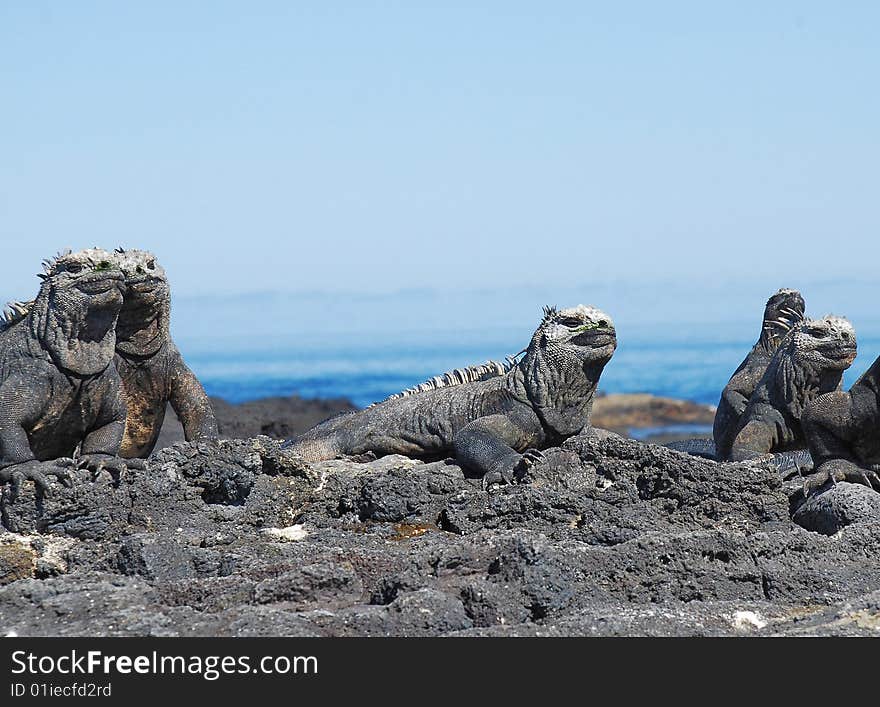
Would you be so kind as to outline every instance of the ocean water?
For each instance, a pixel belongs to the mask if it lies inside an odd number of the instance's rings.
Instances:
[[[523,345],[522,331],[513,328],[509,330],[446,332],[435,331],[411,332],[401,340],[391,341],[388,335],[324,336],[316,340],[302,336],[295,342],[282,337],[274,341],[250,340],[243,346],[194,341],[180,348],[210,394],[236,403],[271,396],[298,395],[307,398],[346,398],[361,407],[451,369],[516,353]],[[705,325],[680,326],[661,337],[656,331],[632,331],[620,339],[618,349],[602,376],[600,389],[607,393],[649,393],[714,405],[733,370],[753,345],[753,340],[744,336],[733,339],[708,333]],[[860,356],[844,377],[847,387],[880,353],[880,336],[861,336]]]
[[[343,397],[362,407],[451,369],[515,354],[527,344],[546,304],[569,306],[579,302],[598,305],[614,318],[618,334],[618,349],[602,376],[600,389],[608,393],[644,392],[715,405],[726,381],[756,340],[766,297],[781,286],[798,287],[804,293],[811,317],[833,312],[850,317],[859,335],[859,357],[844,379],[848,386],[880,355],[880,323],[874,305],[877,287],[873,281],[812,281],[782,275],[775,283],[741,278],[731,282],[701,280],[697,272],[692,280],[562,283],[549,280],[546,285],[472,289],[436,288],[382,292],[309,292],[184,295],[175,298],[172,322],[176,342],[210,393],[236,403],[268,396]]]
[[[758,337],[765,298],[781,286],[798,287],[804,294],[811,317],[833,312],[850,317],[859,336],[859,357],[844,379],[847,386],[880,355],[880,322],[876,309],[876,283],[871,280],[825,281],[781,274],[778,281],[753,281],[744,276],[728,282],[701,280],[697,268],[693,278],[648,281],[561,283],[550,278],[541,286],[514,285],[493,289],[476,284],[474,289],[437,288],[384,292],[308,292],[183,295],[175,298],[172,323],[177,344],[210,393],[233,402],[296,394],[308,398],[344,397],[362,407],[448,370],[518,353],[529,341],[545,304],[569,306],[579,302],[597,305],[613,317],[618,333],[618,349],[601,378],[600,389],[608,393],[641,392],[715,404],[730,375]],[[281,262],[277,266],[291,268],[291,282],[295,285],[295,266]],[[442,278],[442,273],[432,273],[432,282]],[[218,293],[227,283],[218,282]]]

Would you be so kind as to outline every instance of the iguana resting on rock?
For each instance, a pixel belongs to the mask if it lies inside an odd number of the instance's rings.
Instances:
[[[722,393],[714,420],[713,431],[716,453],[720,459],[730,455],[734,438],[739,430],[742,416],[769,363],[779,344],[792,327],[804,318],[805,303],[799,291],[791,289],[781,289],[767,300],[760,336],[752,349],[733,374]]]
[[[815,472],[806,478],[804,492],[808,495],[828,482],[847,481],[864,484],[880,490],[880,419],[880,357],[872,365],[847,392],[835,391],[818,397],[807,406],[802,417],[802,424],[809,448],[815,463]]]
[[[806,406],[818,396],[839,389],[843,373],[852,363],[856,356],[857,346],[855,331],[846,319],[829,316],[821,320],[805,320],[793,328],[778,347],[744,411],[729,457],[735,460],[747,458],[757,453],[785,452],[806,447],[806,442],[801,424],[801,417]]]
[[[16,489],[24,479],[32,480],[45,491],[49,486],[48,475],[65,479],[79,446],[78,466],[97,472],[106,467],[109,471],[124,469],[124,463],[116,457],[122,439],[126,414],[119,376],[112,364],[116,340],[115,329],[123,298],[124,279],[111,254],[99,249],[90,249],[45,261],[42,285],[36,299],[28,305],[15,304],[0,325],[0,482],[12,481]]]
[[[724,461],[740,461],[772,454],[771,462],[783,475],[813,468],[812,459],[805,448],[806,444],[800,420],[805,406],[818,395],[836,389],[840,384],[843,372],[852,362],[856,353],[856,334],[847,320],[835,317],[827,317],[822,320],[806,320],[796,325],[778,347],[744,411],[731,448],[726,455],[718,455],[712,440],[687,440],[669,443],[667,447],[693,455]]]
[[[357,455],[371,452],[378,455],[399,454],[422,458],[439,458],[451,452],[463,465],[481,474],[486,484],[503,480],[508,482],[542,455],[538,450],[558,443],[588,426],[594,394],[602,371],[616,349],[616,334],[611,318],[596,308],[579,305],[569,309],[548,308],[521,360],[506,365],[491,363],[464,370],[386,400],[361,411],[338,416],[287,442],[284,446],[308,461],[328,460],[340,455]]]
[[[170,334],[170,290],[166,275],[152,253],[139,250],[117,250],[113,259],[125,275],[125,296],[116,329],[116,349],[115,364],[121,378],[128,412],[121,452],[122,457],[148,457],[155,447],[169,402],[181,421],[187,441],[217,440],[218,435],[217,424],[207,395],[196,377],[185,363]]]

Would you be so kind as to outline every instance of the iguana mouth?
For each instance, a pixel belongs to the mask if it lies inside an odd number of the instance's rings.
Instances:
[[[854,347],[845,347],[847,348],[838,349],[839,353],[838,355],[834,356],[834,359],[846,364],[848,366],[852,364],[857,356],[857,349]]]
[[[98,272],[81,278],[74,284],[77,289],[86,294],[94,295],[106,293],[115,288],[121,291],[123,287],[124,281],[120,272]]]
[[[572,338],[571,342],[578,346],[581,346],[594,348],[607,346],[612,344],[616,345],[616,336],[613,331],[606,329],[593,329],[581,333]]]
[[[150,275],[143,275],[126,278],[126,284],[131,289],[141,293],[149,292],[157,288],[163,281],[159,278],[154,277]]]

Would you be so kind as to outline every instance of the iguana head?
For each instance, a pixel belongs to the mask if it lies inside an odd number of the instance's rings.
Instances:
[[[807,319],[796,325],[780,344],[764,376],[770,376],[779,398],[795,418],[799,419],[806,405],[818,395],[834,391],[840,386],[843,373],[854,361],[857,351],[856,335],[852,325],[844,318],[828,316],[820,320]]]
[[[534,347],[550,360],[559,360],[577,361],[587,365],[600,361],[608,362],[616,349],[616,332],[611,318],[599,309],[590,306],[578,305],[571,308],[559,310],[552,307],[545,307],[544,318],[533,336],[530,348]]]
[[[94,248],[72,253],[66,253],[44,263],[43,284],[27,316],[32,335],[36,337],[60,368],[77,375],[92,375],[102,372],[112,360],[115,346],[115,328],[122,303],[124,281],[111,253],[101,249]]]
[[[170,289],[164,269],[158,263],[154,255],[148,251],[118,249],[114,256],[125,277],[125,297],[117,328],[117,349],[124,354],[140,356],[149,356],[157,352],[169,337],[170,305]]]
[[[796,326],[783,344],[788,351],[793,362],[816,374],[825,371],[844,371],[852,364],[857,354],[857,343],[855,331],[849,321],[843,318],[829,315],[820,320],[807,319]]]
[[[781,289],[769,298],[766,304],[764,312],[761,340],[767,350],[773,352],[791,328],[803,320],[805,309],[805,302],[800,292],[793,289]]]
[[[616,331],[610,317],[595,307],[579,305],[568,309],[545,308],[543,319],[534,334],[520,365],[525,375],[525,384],[530,400],[545,422],[559,433],[570,434],[578,431],[587,423],[593,396],[602,371],[614,353],[617,344]]]

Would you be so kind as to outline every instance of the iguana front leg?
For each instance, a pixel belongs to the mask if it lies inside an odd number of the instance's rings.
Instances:
[[[812,456],[816,463],[817,468],[829,460],[840,459],[855,461],[851,448],[850,438],[865,427],[865,418],[871,414],[870,410],[862,411],[861,406],[855,405],[852,394],[837,391],[820,396],[808,405],[801,417],[801,423]],[[876,401],[874,407],[876,413]]]
[[[805,498],[828,483],[844,481],[865,485],[880,491],[880,478],[876,469],[868,467],[853,450],[854,443],[859,439],[869,438],[877,434],[880,415],[877,398],[871,389],[856,386],[851,393],[837,391],[820,396],[808,406],[802,417],[802,423],[812,456],[815,461],[815,471],[805,478],[803,493]]]
[[[777,420],[778,416],[771,411],[764,414],[764,419],[753,419],[746,423],[734,438],[732,446],[727,456],[729,461],[744,461],[753,458],[757,455],[770,454],[779,440]]]
[[[30,445],[26,427],[31,422],[38,419],[43,412],[49,393],[47,382],[40,378],[28,381],[22,376],[11,376],[0,387],[0,483],[12,482],[13,493],[16,497],[24,480],[30,480],[44,492],[51,486],[47,476],[54,476],[66,484],[70,484],[69,471],[63,460],[52,462],[41,462],[36,459]]]
[[[143,460],[124,460],[118,455],[124,434],[127,414],[120,380],[112,379],[94,426],[82,442],[80,453],[76,461],[77,468],[90,470],[95,480],[101,472],[106,470],[116,482],[130,468],[146,468]]]
[[[749,399],[748,397],[738,390],[731,388],[726,388],[721,395],[739,419],[744,413],[748,405]]]
[[[542,453],[534,448],[545,440],[545,434],[538,418],[530,411],[515,409],[505,414],[495,414],[479,418],[463,427],[454,437],[453,444],[456,458],[465,466],[482,474],[485,485],[502,481],[511,483],[517,474],[523,472],[535,462],[543,459]],[[525,450],[522,454],[516,450]]]
[[[35,460],[14,464],[0,469],[0,484],[8,482],[12,484],[12,498],[16,498],[20,492],[21,486],[25,480],[29,480],[44,493],[50,489],[51,485],[48,477],[54,476],[65,486],[72,487],[73,483],[70,477],[70,468],[59,464],[67,460],[59,460],[43,462]]]
[[[714,458],[723,459],[728,456],[742,416],[748,404],[748,399],[743,393],[729,386],[724,389],[713,424],[713,439],[715,443]]]
[[[829,483],[834,484],[845,481],[852,483],[864,485],[880,492],[880,477],[875,470],[858,466],[854,463],[844,459],[832,459],[819,466],[816,471],[806,477],[804,481],[803,492],[804,498],[808,497]]]
[[[195,375],[184,362],[182,358],[178,353],[173,364],[174,370],[172,377],[170,402],[183,427],[186,441],[211,441],[218,439],[218,428],[210,401],[203,387]]]

